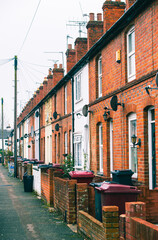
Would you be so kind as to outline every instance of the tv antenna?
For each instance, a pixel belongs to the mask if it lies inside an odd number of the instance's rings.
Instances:
[[[69,21],[69,23],[65,25],[70,26],[72,26],[77,27],[75,26],[79,27],[79,37],[81,37],[81,33],[84,33],[81,28],[86,26],[87,25],[87,21]]]

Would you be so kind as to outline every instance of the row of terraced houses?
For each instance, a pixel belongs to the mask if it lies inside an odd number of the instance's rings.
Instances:
[[[48,76],[44,78],[43,82],[25,106],[18,118],[17,135],[18,155],[25,158],[42,160],[46,163],[63,163],[66,154],[70,154],[73,156],[75,169],[81,169],[93,170],[96,175],[110,177],[113,170],[124,169],[131,169],[134,173],[132,177],[136,182],[145,184],[152,190],[158,185],[158,163],[156,159],[158,155],[158,89],[151,89],[156,87],[156,75],[158,71],[158,0],[126,0],[126,3],[119,0],[112,1],[106,0],[103,4],[103,15],[99,12],[96,17],[93,13],[90,13],[87,25],[87,38],[77,38],[73,49],[70,43],[66,52],[67,73],[64,76],[64,70],[61,64],[54,64],[54,68],[49,70]],[[133,134],[137,137],[137,145],[133,146],[132,139]]]

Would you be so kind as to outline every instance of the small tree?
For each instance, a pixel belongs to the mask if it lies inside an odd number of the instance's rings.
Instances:
[[[68,177],[69,178],[70,177],[69,174],[70,171],[73,171],[74,167],[73,166],[73,158],[71,154],[70,154],[66,156],[65,157],[65,158],[63,162],[64,164],[63,163],[62,168],[64,172],[63,177]]]

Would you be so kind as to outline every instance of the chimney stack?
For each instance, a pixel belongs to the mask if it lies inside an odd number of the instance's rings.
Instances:
[[[62,64],[59,64],[59,69],[57,65],[58,64],[54,64],[53,73],[53,88],[64,76],[64,70]]]
[[[100,39],[103,34],[103,27],[102,14],[100,13],[97,14],[97,21],[95,21],[94,17],[94,13],[90,13],[89,15],[90,19],[87,25],[87,37],[88,35],[87,40],[88,50]]]
[[[67,72],[69,72],[76,63],[75,49],[72,49],[72,44],[68,44],[68,48],[66,52],[66,54],[67,60],[66,58],[67,64]]]
[[[107,30],[108,31],[117,20],[124,14],[125,10],[125,6],[126,6],[124,2],[122,2],[119,0],[112,1],[106,0],[103,5],[103,31],[105,34]]]
[[[75,40],[75,45],[76,59],[76,64],[87,52],[87,38],[80,38],[80,37]]]
[[[126,0],[126,10],[128,10],[136,1],[137,0]]]

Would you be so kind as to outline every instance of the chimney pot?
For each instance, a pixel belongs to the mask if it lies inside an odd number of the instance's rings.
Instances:
[[[90,21],[94,21],[94,13],[90,13],[89,15],[90,19]]]
[[[72,44],[68,44],[68,49],[71,50],[72,48]]]
[[[52,69],[50,67],[48,71],[49,75],[53,74],[52,73]]]
[[[102,21],[102,15],[103,14],[99,13],[97,15],[97,21]]]
[[[59,64],[59,68],[61,69],[62,68],[62,64]]]
[[[54,64],[54,68],[57,68],[57,64]]]

